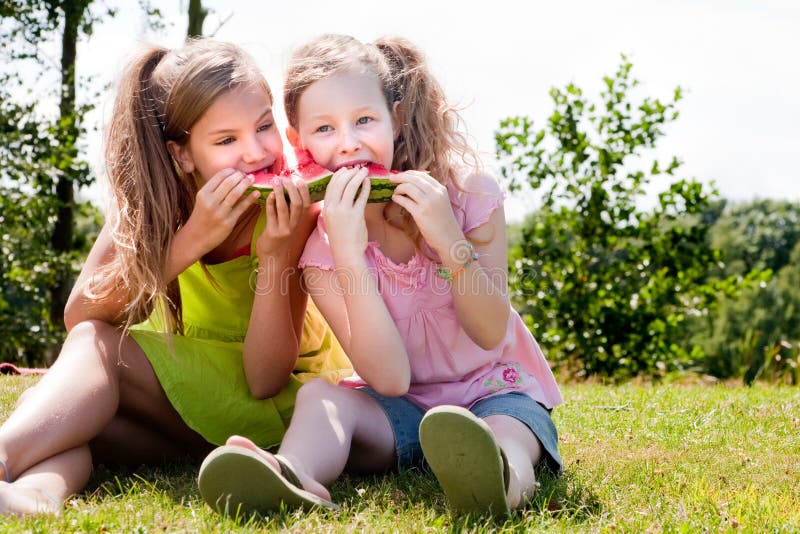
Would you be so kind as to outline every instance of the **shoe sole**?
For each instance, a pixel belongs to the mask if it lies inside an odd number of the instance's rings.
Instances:
[[[198,483],[201,495],[209,506],[224,515],[233,516],[256,513],[263,514],[279,511],[282,505],[288,509],[308,509],[319,507],[336,510],[338,506],[298,487],[290,482],[277,470],[252,450],[234,445],[225,445],[214,450],[204,460],[199,470]]]
[[[425,458],[444,491],[451,509],[460,513],[506,515],[510,513],[506,495],[503,458],[489,426],[466,409],[453,406],[441,406],[429,410],[420,424],[420,441]]]

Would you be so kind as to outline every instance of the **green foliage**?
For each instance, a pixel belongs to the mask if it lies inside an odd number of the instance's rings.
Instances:
[[[704,348],[707,355],[703,366],[708,372],[719,377],[743,376],[748,384],[761,375],[798,384],[800,345],[800,205],[783,201],[758,200],[730,207],[722,214],[712,231],[712,243],[724,251],[727,260],[721,275],[738,275],[756,269],[769,273],[758,286],[744,291],[739,299],[723,299],[715,312],[694,325],[694,337]]]
[[[606,77],[599,104],[591,103],[575,85],[550,90],[555,107],[544,128],[536,129],[528,116],[505,119],[496,133],[497,151],[511,191],[527,186],[541,194],[542,206],[523,226],[521,243],[510,251],[510,288],[517,308],[561,369],[577,376],[598,375],[623,379],[642,374],[654,376],[689,366],[703,357],[699,346],[687,344],[683,324],[687,316],[707,314],[721,292],[735,294],[742,282],[735,278],[719,281],[710,278],[711,270],[722,264],[722,253],[708,244],[710,202],[717,194],[694,180],[675,180],[659,195],[653,209],[642,208],[647,186],[656,175],[672,179],[681,164],[675,156],[668,163],[642,158],[647,149],[653,149],[669,123],[678,117],[676,106],[683,92],[677,87],[669,101],[647,98],[635,101],[632,92],[638,82],[630,76],[631,64],[624,56],[614,77]]]
[[[78,232],[80,236],[73,251],[55,255],[48,243],[55,218],[55,206],[47,196],[32,195],[13,189],[0,187],[0,361],[20,361],[26,365],[40,365],[50,357],[49,352],[63,339],[63,325],[52,325],[49,315],[49,296],[47,289],[58,276],[72,276],[79,268],[82,260],[99,231],[101,220],[100,212],[89,203],[81,204],[78,219]]]
[[[0,318],[4,322],[0,328],[5,335],[0,342],[0,357],[21,359],[28,364],[46,363],[48,353],[53,353],[65,334],[61,319],[66,296],[86,247],[85,239],[75,240],[76,216],[96,216],[74,198],[74,189],[94,182],[94,177],[86,160],[82,157],[84,128],[82,121],[91,104],[78,104],[75,99],[74,46],[79,31],[89,35],[97,18],[88,11],[90,1],[78,2],[35,1],[31,2],[4,1],[1,6],[0,52],[4,59],[0,82],[0,201],[4,207],[0,229],[4,252],[2,276],[0,280]],[[41,56],[41,43],[48,40],[61,41],[62,54],[57,83],[36,84],[46,89],[39,93],[32,91],[31,77],[41,79],[53,70],[50,60]],[[57,113],[45,111],[47,102],[59,102]]]

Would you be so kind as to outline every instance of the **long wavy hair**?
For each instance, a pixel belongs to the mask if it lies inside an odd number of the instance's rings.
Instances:
[[[95,299],[104,299],[122,288],[130,296],[123,311],[125,328],[144,320],[156,309],[163,313],[166,331],[182,333],[183,328],[178,280],[165,280],[164,273],[168,252],[176,233],[187,221],[193,209],[199,183],[195,176],[185,174],[169,154],[167,142],[172,141],[182,146],[188,142],[193,126],[220,95],[243,85],[262,87],[272,100],[268,84],[250,57],[240,48],[232,44],[206,39],[194,39],[174,51],[158,47],[148,47],[140,51],[127,66],[121,78],[105,143],[105,165],[110,187],[109,223],[115,251],[114,259],[91,279],[86,294]]]
[[[372,43],[364,43],[348,35],[325,34],[302,45],[293,52],[287,70],[284,87],[284,106],[288,121],[293,128],[298,129],[298,107],[303,92],[315,82],[342,72],[352,71],[372,73],[379,82],[389,110],[397,103],[396,119],[399,123],[399,133],[395,140],[392,169],[399,171],[425,169],[442,184],[453,183],[459,188],[459,167],[479,168],[479,158],[459,128],[463,122],[456,108],[449,104],[441,87],[430,71],[422,52],[407,40],[399,37],[383,37]],[[419,247],[420,235],[410,216],[403,210],[400,223],[390,222],[403,229]]]

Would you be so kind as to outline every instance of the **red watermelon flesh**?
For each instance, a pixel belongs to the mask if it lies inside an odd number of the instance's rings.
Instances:
[[[307,151],[297,151],[298,166],[293,169],[285,169],[277,174],[263,171],[253,174],[254,182],[250,189],[259,190],[262,194],[262,202],[273,189],[274,181],[277,177],[284,177],[297,176],[301,178],[307,183],[312,203],[324,199],[325,190],[333,173],[316,163]],[[384,202],[389,201],[396,185],[390,182],[388,178],[392,174],[397,174],[397,171],[389,171],[382,165],[371,163],[366,165],[371,182],[369,202]]]

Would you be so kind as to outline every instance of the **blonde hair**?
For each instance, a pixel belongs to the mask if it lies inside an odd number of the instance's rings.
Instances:
[[[186,223],[193,209],[198,186],[194,177],[185,175],[171,157],[167,149],[168,140],[183,146],[187,143],[193,126],[220,95],[243,85],[260,86],[272,98],[268,84],[250,57],[235,45],[206,39],[194,39],[175,51],[157,47],[149,47],[141,51],[127,66],[122,76],[115,101],[113,116],[106,135],[105,160],[111,198],[110,220],[115,258],[91,279],[87,294],[96,299],[106,298],[121,287],[128,291],[131,297],[123,310],[126,328],[147,318],[153,310],[163,306],[165,330],[179,332],[183,330],[178,282],[165,280],[163,272],[172,241],[178,229]]]
[[[298,106],[303,92],[315,82],[342,72],[354,71],[371,73],[378,79],[389,111],[397,102],[397,119],[400,131],[394,142],[392,169],[400,171],[424,169],[444,185],[452,181],[458,188],[458,165],[464,164],[475,169],[479,166],[478,157],[458,128],[462,121],[457,109],[448,103],[441,87],[430,71],[422,53],[408,40],[397,37],[383,37],[370,44],[363,43],[348,35],[325,34],[297,48],[290,59],[284,86],[284,106],[289,123],[293,128],[298,129]],[[405,213],[401,225],[419,247],[419,233],[410,217]]]
[[[298,128],[298,103],[304,91],[315,82],[341,72],[356,70],[373,74],[379,82],[389,110],[398,102],[399,135],[395,141],[392,168],[399,171],[425,169],[444,184],[456,178],[455,164],[459,161],[477,166],[478,158],[458,128],[462,121],[456,108],[448,103],[440,86],[428,68],[423,54],[407,40],[397,37],[384,37],[370,44],[363,43],[348,35],[325,34],[295,49],[289,63],[284,86],[284,106],[290,126]]]

